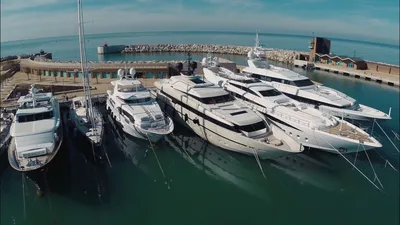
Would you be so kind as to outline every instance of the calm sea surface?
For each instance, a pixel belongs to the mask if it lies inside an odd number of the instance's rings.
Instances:
[[[10,168],[4,155],[0,159],[0,225],[22,224],[62,225],[85,224],[89,225],[124,224],[151,225],[164,224],[201,225],[205,224],[260,225],[270,224],[333,225],[341,224],[362,225],[399,225],[399,173],[384,164],[387,158],[395,168],[399,169],[399,154],[376,125],[374,129],[384,147],[368,152],[372,165],[384,188],[383,192],[376,189],[340,156],[312,150],[285,158],[261,161],[266,178],[262,176],[254,157],[231,153],[206,143],[189,130],[177,125],[174,133],[151,149],[148,142],[128,137],[109,120],[107,124],[105,145],[112,166],[106,161],[95,166],[90,159],[90,148],[69,136],[72,132],[66,132],[66,137],[58,159],[49,169],[47,176],[49,192],[42,197],[37,197],[32,183]],[[311,79],[344,92],[364,104],[386,111],[392,106],[392,120],[380,124],[391,138],[395,137],[391,130],[399,132],[399,90],[374,83],[317,71],[306,73]],[[136,34],[122,35],[90,37],[89,42],[90,60],[98,60],[94,47],[106,41],[110,44],[161,43],[186,43],[253,44],[253,36],[210,35],[154,35],[140,36]],[[55,59],[77,60],[75,38],[33,40],[22,46],[6,43],[8,50],[0,50],[11,54],[28,53],[44,49],[53,53]],[[262,40],[271,47],[299,50],[306,50],[308,38],[263,36]],[[355,155],[347,155],[348,159],[353,162],[373,181],[374,173],[364,152],[355,159]],[[185,59],[184,54],[150,54],[131,56],[127,60],[150,59]],[[392,52],[394,58],[395,52],[391,47],[360,44],[360,52]],[[390,58],[381,54],[370,53],[368,59],[389,62]],[[353,43],[333,41],[334,46],[357,46]],[[115,55],[105,60],[124,60],[126,56]],[[230,57],[238,63],[244,64],[244,57]],[[305,47],[296,49],[294,43],[304,43]],[[298,72],[305,74],[304,70],[293,68]],[[393,140],[397,147],[400,142]],[[194,55],[197,60],[202,55]],[[372,56],[388,58],[379,59]]]

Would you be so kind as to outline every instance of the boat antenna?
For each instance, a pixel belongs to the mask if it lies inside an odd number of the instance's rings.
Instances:
[[[258,29],[256,32],[255,46],[256,49],[259,48],[259,38]]]

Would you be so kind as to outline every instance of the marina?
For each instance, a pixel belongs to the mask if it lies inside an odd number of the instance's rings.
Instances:
[[[2,82],[1,107],[17,114],[24,96],[36,95],[33,86],[56,97],[60,105],[61,141],[57,155],[41,174],[25,176],[18,173],[6,157],[0,157],[1,191],[1,222],[7,224],[31,223],[38,224],[69,224],[77,222],[101,224],[124,223],[132,220],[141,224],[185,224],[193,220],[208,224],[233,223],[248,223],[250,215],[272,212],[270,220],[283,224],[294,223],[286,214],[317,225],[334,210],[350,219],[335,217],[323,224],[351,223],[356,224],[396,224],[397,218],[398,182],[393,182],[398,175],[399,122],[398,89],[321,71],[296,68],[271,60],[271,64],[308,77],[310,82],[340,91],[379,112],[383,111],[384,117],[374,114],[371,121],[355,117],[347,118],[318,110],[316,106],[306,106],[280,94],[271,94],[274,99],[263,102],[262,98],[249,97],[265,107],[260,110],[241,101],[239,97],[275,91],[274,86],[256,84],[260,81],[246,73],[244,63],[217,57],[213,59],[214,67],[204,64],[204,60],[192,60],[191,55],[176,55],[174,60],[106,62],[86,62],[83,50],[80,62],[22,59],[17,62],[19,68]],[[245,77],[244,82],[213,80],[206,71],[216,73]],[[311,217],[300,202],[320,206],[312,209],[316,216]],[[84,131],[79,130],[80,122],[72,124],[74,112],[82,118]],[[351,215],[366,211],[372,214],[356,219]],[[240,93],[231,88],[228,84],[240,86]],[[266,220],[256,220],[251,224],[264,224]],[[6,146],[14,150],[15,141]],[[199,214],[199,207],[209,212]],[[32,82],[31,93],[26,90]]]

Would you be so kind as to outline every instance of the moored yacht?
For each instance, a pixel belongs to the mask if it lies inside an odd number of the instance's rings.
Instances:
[[[377,140],[361,129],[348,122],[324,113],[295,100],[291,99],[269,85],[262,82],[258,79],[244,76],[244,74],[237,74],[225,68],[217,66],[216,61],[207,63],[208,67],[203,68],[205,78],[211,82],[222,87],[238,99],[242,99],[244,103],[253,109],[263,114],[269,121],[282,129],[298,142],[306,146],[336,153],[340,152],[347,153],[377,148],[382,146]]]
[[[91,143],[95,146],[101,145],[103,136],[104,122],[103,118],[101,114],[98,109],[92,106],[91,112],[89,115],[89,104],[93,104],[86,100],[84,96],[80,96],[72,99],[71,107],[69,117],[70,115],[70,120],[73,124],[77,131]]]
[[[5,109],[1,112],[0,117],[0,155],[2,154],[6,147],[5,147],[8,143],[11,137],[10,132],[11,125],[14,117],[13,113],[9,112]]]
[[[18,101],[19,106],[16,112],[14,120],[11,127],[11,134],[12,138],[8,153],[8,157],[11,167],[18,171],[25,172],[33,171],[44,167],[56,156],[63,140],[63,134],[60,116],[60,112],[58,100],[50,93],[38,93],[39,91],[33,84],[28,95],[20,97]]]
[[[166,79],[157,80],[154,84],[157,89],[155,94],[160,105],[174,120],[193,130],[198,135],[204,139],[215,145],[228,150],[250,155],[255,155],[261,158],[272,158],[284,154],[297,153],[303,151],[303,147],[275,126],[268,126],[264,119],[259,116],[250,109],[233,98],[228,92],[204,79],[194,75],[193,70],[189,70],[187,75],[182,74]]]
[[[134,78],[136,72],[132,67],[129,72],[131,74],[126,74],[125,70],[121,69],[118,70],[119,80],[111,82],[114,90],[107,90],[108,97],[106,104],[107,111],[112,114],[113,118],[122,126],[123,131],[132,136],[153,142],[157,142],[165,136],[173,131],[174,127],[173,120],[169,117],[164,115],[159,105],[152,97],[149,89],[145,88],[139,80]]]
[[[84,138],[90,142],[94,146],[100,146],[102,142],[103,134],[104,121],[102,116],[98,109],[93,106],[90,87],[90,83],[88,75],[88,68],[86,56],[85,41],[84,31],[82,22],[83,18],[81,1],[78,0],[78,23],[80,58],[81,71],[83,76],[83,84],[84,96],[73,98],[69,114],[71,123],[74,125],[79,134],[82,134]]]
[[[252,75],[251,76],[271,85],[286,95],[296,100],[313,105],[314,107],[319,109],[320,111],[328,113],[334,116],[357,120],[386,120],[391,119],[390,110],[388,114],[365,105],[359,104],[352,98],[339,91],[314,83],[308,78],[288,69],[274,66],[269,64],[267,60],[255,57],[251,50],[248,55],[248,66],[241,71]]]

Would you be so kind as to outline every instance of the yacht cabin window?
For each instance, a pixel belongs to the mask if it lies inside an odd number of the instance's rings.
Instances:
[[[119,98],[122,100],[127,104],[132,104],[143,103],[151,101],[151,97],[147,97],[145,98],[129,99],[123,99]]]
[[[205,104],[216,104],[228,102],[234,101],[234,99],[230,94],[226,94],[226,95],[217,96],[204,98],[200,98],[192,96],[193,97],[201,102]]]
[[[254,61],[256,60],[253,61],[254,65],[258,68],[261,68],[270,69],[270,67],[271,67],[269,63],[265,61]]]
[[[264,122],[262,121],[252,124],[242,126],[236,125],[235,126],[236,129],[247,132],[252,132],[257,131],[262,129],[266,129],[266,126]]]
[[[312,80],[306,79],[302,80],[292,81],[290,82],[292,86],[293,85],[299,87],[310,86],[315,84],[311,81]]]
[[[35,114],[21,115],[17,116],[16,120],[18,121],[16,122],[22,123],[27,122],[31,122],[41,120],[49,119],[53,118],[53,111],[49,111],[47,112],[39,113]]]
[[[273,89],[269,90],[259,91],[259,92],[261,95],[266,97],[277,96],[281,95],[282,93],[275,89]]]

